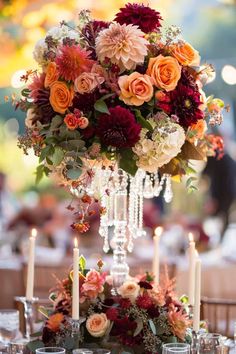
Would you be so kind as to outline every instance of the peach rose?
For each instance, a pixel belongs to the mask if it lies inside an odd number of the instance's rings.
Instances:
[[[50,87],[50,103],[54,111],[61,114],[64,114],[68,107],[71,106],[74,95],[74,90],[66,85],[66,83],[59,81],[55,81]]]
[[[92,73],[84,72],[76,78],[75,83],[75,91],[79,92],[81,94],[89,93],[93,91],[96,87],[104,82],[104,78],[95,73]]]
[[[128,75],[121,76],[118,81],[119,86],[121,90],[121,93],[119,98],[126,103],[126,104],[131,105],[139,106],[146,102],[150,101],[153,95],[153,83],[151,77],[145,74],[144,75],[137,72],[133,72],[132,74],[128,76]]]
[[[44,84],[45,88],[47,88],[51,86],[52,84],[53,83],[58,80],[59,76],[59,74],[57,70],[57,67],[55,62],[50,62],[47,67],[46,70],[46,74]]]
[[[123,298],[127,298],[133,303],[134,303],[139,294],[140,288],[140,287],[137,283],[137,282],[130,280],[132,281],[127,281],[123,283],[123,285],[118,288],[118,292]]]
[[[153,80],[155,85],[159,88],[165,89],[166,91],[170,91],[174,90],[181,76],[181,67],[176,59],[170,56],[163,57],[165,56],[161,55],[160,55],[154,58],[150,58],[148,65],[147,71],[146,73],[150,76],[151,76]]]
[[[199,66],[200,64],[200,57],[199,52],[194,49],[189,43],[181,42],[176,44],[171,47],[171,51],[172,55],[176,58],[181,65],[186,66]]]
[[[110,320],[108,320],[106,314],[102,313],[98,314],[94,314],[90,315],[86,322],[86,327],[89,333],[94,337],[102,337],[105,333],[110,325]]]

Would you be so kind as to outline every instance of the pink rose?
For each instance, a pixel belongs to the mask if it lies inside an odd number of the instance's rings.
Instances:
[[[100,76],[96,73],[92,73],[84,72],[82,74],[77,77],[74,84],[75,84],[75,91],[76,91],[81,94],[89,93],[93,91],[96,87],[104,82],[104,78]]]
[[[108,320],[106,314],[102,313],[100,314],[94,314],[90,315],[86,322],[86,327],[89,333],[94,337],[102,337],[105,333],[110,325],[110,320]]]
[[[130,105],[141,106],[144,102],[148,102],[152,99],[153,95],[153,82],[150,76],[149,76],[145,74],[144,75],[137,72],[133,72],[132,74],[128,76],[128,75],[121,76],[118,81],[119,86],[121,90],[121,93],[119,98],[127,104]]]
[[[91,270],[87,273],[85,281],[83,284],[81,289],[82,295],[91,299],[95,299],[98,295],[98,294],[102,293],[104,289],[103,285],[104,283],[104,279],[101,275],[100,273],[95,270]]]

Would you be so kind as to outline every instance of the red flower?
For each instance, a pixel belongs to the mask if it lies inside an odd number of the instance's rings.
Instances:
[[[59,75],[66,80],[69,81],[75,80],[81,73],[86,72],[90,70],[94,62],[89,58],[90,53],[83,49],[78,45],[63,45],[60,49],[59,55],[57,56],[56,61],[58,68]]]
[[[139,27],[142,31],[146,33],[155,31],[156,30],[161,26],[160,20],[162,20],[160,13],[149,7],[142,4],[134,4],[128,3],[125,7],[120,9],[120,11],[116,14],[115,21],[122,25],[123,24],[130,24],[139,26]]]
[[[100,138],[102,143],[107,146],[113,146],[121,148],[133,147],[139,139],[139,135],[141,130],[141,124],[136,123],[134,115],[127,109],[120,106],[118,106],[109,109],[110,114],[104,114],[99,117],[97,132],[97,134]]]
[[[109,27],[110,23],[111,22],[98,21],[94,20],[92,21],[91,21],[84,26],[82,30],[83,35],[87,40],[89,48],[90,52],[91,50],[91,55],[90,55],[92,59],[96,59],[95,44],[95,40],[97,36],[100,31]]]
[[[64,119],[64,122],[69,130],[74,130],[78,128],[79,127],[80,119],[81,118],[78,118],[75,114],[71,113],[70,113],[66,115]]]
[[[137,297],[136,302],[137,306],[144,309],[149,309],[153,304],[152,299],[148,296],[150,295],[145,294],[143,295],[141,295]]]
[[[147,281],[142,280],[142,281],[139,282],[139,286],[142,288],[147,289],[151,289],[154,287]]]
[[[75,230],[80,233],[84,233],[88,231],[90,228],[90,224],[87,222],[76,222],[72,224],[71,227],[74,231]]]
[[[182,126],[186,128],[194,124],[199,120],[204,118],[204,112],[199,108],[202,104],[201,100],[201,96],[199,91],[197,85],[193,84],[190,80],[188,81],[186,75],[181,79],[177,86],[175,90],[166,93],[164,100],[157,102],[157,106],[161,109],[168,114],[174,115],[178,117],[179,119],[178,123]]]
[[[120,305],[122,309],[126,309],[130,308],[131,304],[130,300],[128,299],[121,298],[120,301]]]
[[[117,309],[118,308],[112,307],[110,308],[106,311],[106,315],[109,320],[114,321],[117,319],[119,313]]]

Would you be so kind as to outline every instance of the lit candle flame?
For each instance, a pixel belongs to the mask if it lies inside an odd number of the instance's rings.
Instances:
[[[78,240],[75,236],[74,241],[74,247],[77,248],[78,248]]]
[[[188,238],[189,238],[189,242],[193,242],[194,240],[193,234],[190,232],[189,231]]]
[[[31,232],[31,236],[35,238],[37,235],[37,229],[36,228],[32,228]]]
[[[159,226],[155,229],[154,233],[156,237],[157,236],[160,237],[163,232],[163,227]]]

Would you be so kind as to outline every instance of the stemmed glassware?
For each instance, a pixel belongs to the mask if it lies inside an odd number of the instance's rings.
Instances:
[[[17,337],[19,330],[19,312],[16,310],[1,310],[0,313],[0,341],[4,347],[5,346],[6,346],[13,340]]]

